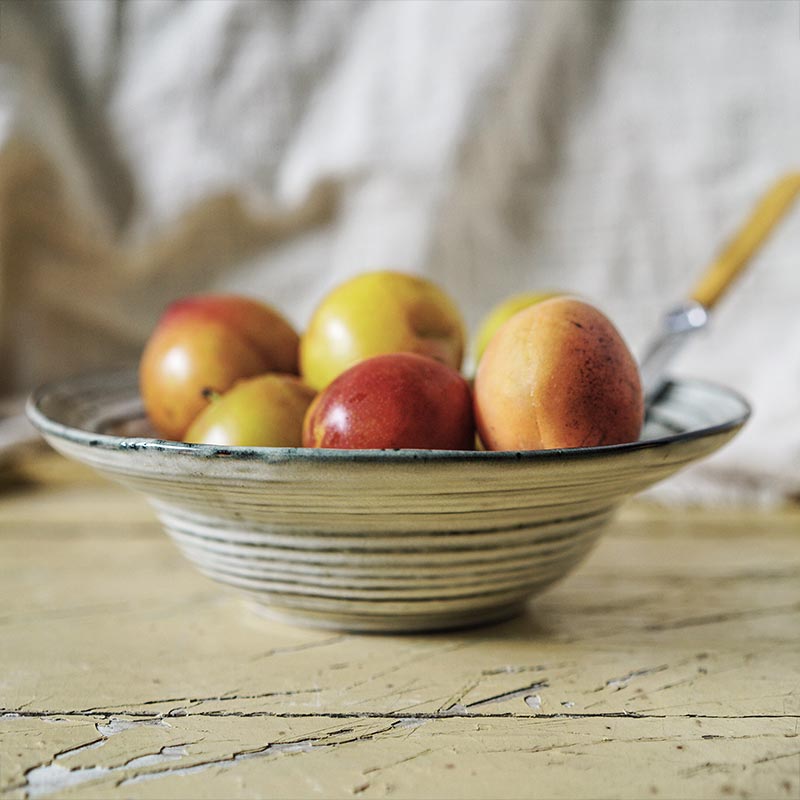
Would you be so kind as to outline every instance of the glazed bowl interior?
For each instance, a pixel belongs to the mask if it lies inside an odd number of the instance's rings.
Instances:
[[[701,381],[672,381],[651,408],[639,442],[613,446],[525,452],[437,451],[346,451],[293,448],[231,448],[163,441],[151,436],[138,395],[135,370],[85,376],[41,388],[29,400],[28,417],[57,450],[146,495],[169,536],[199,571],[247,596],[269,614],[296,623],[353,630],[404,631],[457,627],[497,619],[514,613],[526,600],[565,575],[587,555],[620,502],[719,448],[739,430],[749,415],[748,403],[731,390]]]

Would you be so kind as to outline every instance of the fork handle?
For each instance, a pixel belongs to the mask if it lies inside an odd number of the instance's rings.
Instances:
[[[746,222],[706,271],[695,286],[691,297],[707,309],[712,308],[764,241],[775,226],[789,209],[800,192],[800,172],[792,172],[783,176],[767,191]]]

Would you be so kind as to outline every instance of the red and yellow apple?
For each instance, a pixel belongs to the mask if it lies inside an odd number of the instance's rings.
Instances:
[[[360,362],[337,377],[313,401],[306,414],[303,430],[303,445],[309,447],[348,449],[472,449],[474,445],[474,423],[470,388],[466,381],[452,368],[428,357],[410,353],[395,353],[376,356]]]
[[[214,397],[189,426],[184,438],[186,442],[236,447],[300,447],[302,442],[302,430],[305,413],[315,394],[313,390],[303,384],[297,376],[275,373],[270,373],[239,381],[223,395]]]
[[[517,313],[522,310],[550,298],[562,295],[562,292],[548,291],[550,292],[529,292],[514,294],[494,306],[482,320],[478,327],[474,342],[474,361],[478,364],[489,342],[504,323]]]
[[[637,440],[643,421],[643,395],[637,364],[621,335],[607,317],[591,305],[571,297],[555,297],[516,313],[492,338],[479,365],[475,380],[475,417],[481,441],[489,450],[529,450],[618,444]]]
[[[139,376],[140,390],[147,415],[158,432],[166,438],[180,440],[196,416],[206,407],[210,394],[226,392],[237,380],[272,371],[296,374],[299,342],[297,334],[283,317],[270,307],[251,299],[232,295],[199,295],[180,300],[167,308],[147,343],[140,362]]]
[[[465,339],[464,325],[457,307],[450,297],[435,284],[424,278],[394,271],[378,271],[360,275],[338,286],[324,298],[313,314],[307,329],[301,338],[300,353],[301,373],[305,382],[320,391],[346,369],[369,357],[394,352],[409,352],[431,357],[455,369],[459,369],[462,361]]]

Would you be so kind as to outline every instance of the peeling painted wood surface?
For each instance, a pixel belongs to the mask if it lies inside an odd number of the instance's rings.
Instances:
[[[341,635],[287,627],[263,619],[193,571],[163,535],[144,501],[52,456],[27,465],[30,482],[4,487],[0,496],[0,707],[0,798],[332,797],[509,798],[543,797],[800,798],[800,512],[760,513],[665,512],[634,504],[624,510],[583,567],[532,605],[525,616],[500,625],[446,634],[394,637]]]

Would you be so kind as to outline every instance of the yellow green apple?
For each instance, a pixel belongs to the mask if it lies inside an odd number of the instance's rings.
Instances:
[[[395,271],[386,270],[362,274],[334,288],[315,310],[300,343],[300,370],[305,382],[316,390],[321,390],[346,369],[369,357],[396,352],[409,352],[433,358],[457,370],[460,368],[464,350],[465,332],[463,321],[455,302],[437,285],[425,278]]]

